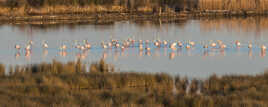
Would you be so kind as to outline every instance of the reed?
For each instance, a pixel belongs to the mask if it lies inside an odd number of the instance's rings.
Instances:
[[[51,63],[45,63],[22,66],[10,67],[10,74],[2,74],[0,77],[0,104],[4,106],[116,106],[168,106],[191,107],[222,107],[226,106],[245,107],[255,106],[262,107],[268,106],[268,104],[266,100],[268,96],[267,92],[268,90],[268,72],[254,76],[242,75],[238,76],[232,75],[219,77],[214,75],[205,80],[191,80],[177,76],[174,78],[164,73],[156,74],[125,72],[107,72],[106,68],[112,66],[103,60],[102,60],[91,65],[99,69],[92,71],[85,71],[85,64],[78,60],[79,61],[73,62],[63,63],[55,61]],[[4,65],[0,65],[0,72],[6,71]]]
[[[199,0],[199,9],[202,10],[220,10],[237,11],[248,11],[263,12],[267,11],[268,7],[267,9],[268,2],[265,0]]]
[[[0,4],[0,15],[9,16],[46,15],[83,15],[105,13],[135,13],[137,14],[142,13],[146,13],[162,15],[169,14],[175,14],[175,12],[179,12],[188,11],[192,13],[198,14],[212,13],[212,14],[216,13],[220,13],[230,15],[238,15],[267,14],[268,6],[267,0],[3,0]]]

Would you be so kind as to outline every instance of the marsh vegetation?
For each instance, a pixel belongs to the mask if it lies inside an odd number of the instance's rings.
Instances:
[[[18,21],[39,20],[81,20],[104,19],[126,19],[144,17],[154,18],[165,17],[174,17],[197,16],[232,16],[236,15],[240,16],[259,15],[266,15],[268,9],[266,0],[0,0],[0,9],[1,20],[14,20]]]
[[[10,67],[8,73],[3,65],[0,66],[0,70],[1,74],[0,79],[0,104],[4,106],[169,106],[192,107],[224,107],[228,106],[243,107],[249,107],[253,106],[264,107],[268,104],[266,100],[268,96],[267,92],[268,90],[268,74],[266,73],[254,76],[248,76],[244,75],[240,76],[226,76],[218,77],[215,75],[205,80],[189,79],[178,76],[173,77],[169,75],[161,73],[159,74],[152,74],[127,72],[119,72],[114,69],[114,67],[102,60],[91,65],[88,72],[86,69],[86,65],[78,61],[76,62],[62,63],[55,61],[51,63],[46,63],[23,66]]]

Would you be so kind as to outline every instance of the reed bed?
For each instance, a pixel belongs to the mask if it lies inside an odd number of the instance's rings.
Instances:
[[[268,6],[268,0],[0,0],[0,15],[7,16],[44,15],[83,15],[105,13],[151,13],[160,15],[164,15],[164,13],[170,14],[174,14],[176,12],[189,11],[193,13],[199,13],[197,12],[206,13],[221,13],[242,15],[253,14],[267,14]]]
[[[102,60],[93,64],[92,64],[89,71],[86,70],[86,65],[80,61],[64,63],[54,61],[51,63],[46,63],[22,66],[11,67],[9,72],[5,74],[5,66],[0,64],[0,104],[3,106],[117,106],[168,106],[191,107],[223,107],[227,106],[242,107],[250,107],[254,106],[262,107],[266,107],[268,104],[266,100],[268,97],[268,73],[261,74],[254,76],[243,75],[239,76],[232,75],[219,77],[214,75],[205,80],[190,80],[186,78],[181,78],[180,76],[172,77],[169,75],[161,73],[159,74],[155,74],[127,72],[121,72],[115,71],[111,65]]]
[[[199,0],[199,9],[202,10],[220,10],[237,11],[250,11],[262,13],[262,12],[266,12],[268,10],[267,5],[268,5],[268,1],[266,0]]]

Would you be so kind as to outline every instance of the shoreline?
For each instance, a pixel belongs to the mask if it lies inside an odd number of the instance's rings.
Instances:
[[[237,13],[219,12],[192,12],[190,13],[184,12],[180,13],[162,13],[161,15],[157,14],[147,13],[104,13],[84,14],[80,14],[52,15],[35,15],[15,16],[0,16],[0,22],[6,24],[33,24],[37,25],[50,24],[77,24],[81,23],[102,24],[118,21],[131,20],[157,20],[161,19],[166,20],[183,20],[199,18],[222,18],[227,17],[225,18],[236,17],[264,17],[268,16],[268,14],[259,14],[255,13],[247,14]]]

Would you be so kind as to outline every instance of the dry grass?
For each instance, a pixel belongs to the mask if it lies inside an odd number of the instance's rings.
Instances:
[[[218,77],[215,75],[203,81],[199,80],[190,80],[177,76],[175,79],[166,74],[155,74],[133,73],[108,72],[106,68],[113,68],[102,60],[91,65],[91,68],[97,68],[89,72],[85,70],[85,65],[79,61],[75,62],[70,62],[65,64],[55,61],[50,64],[45,63],[25,66],[17,66],[10,70],[9,75],[2,75],[5,70],[4,65],[0,65],[0,105],[5,106],[86,106],[112,106],[116,107],[121,106],[153,106],[160,107],[164,106],[173,107],[225,107],[229,106],[240,107],[264,107],[268,106],[267,100],[268,96],[268,73],[261,74],[256,76],[228,76]]]
[[[268,1],[266,0],[199,0],[199,9],[202,10],[221,10],[238,11],[248,11],[263,12],[268,10],[267,5],[268,5]]]
[[[95,13],[109,13],[114,12],[123,13],[127,12],[148,13],[171,13],[175,11],[179,12],[185,10],[192,12],[196,11],[219,12],[219,13],[224,12],[229,12],[229,14],[265,14],[268,9],[268,0],[187,0],[189,1],[181,0],[8,0],[5,2],[0,2],[0,15],[11,16],[39,15],[54,15],[67,14],[72,15],[83,14],[83,15]]]

